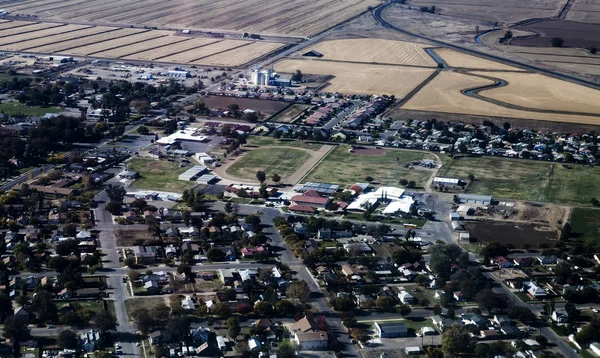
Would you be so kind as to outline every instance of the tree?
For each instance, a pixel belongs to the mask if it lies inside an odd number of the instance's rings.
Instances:
[[[58,344],[61,349],[75,349],[79,348],[78,339],[77,334],[71,330],[68,329],[61,332],[58,339]]]
[[[279,347],[277,349],[277,357],[280,358],[297,358],[296,353],[298,352],[299,348],[297,345],[290,340],[284,340],[284,341],[280,343]]]
[[[148,135],[149,133],[149,128],[143,125],[139,127],[138,126],[137,132],[142,135]]]
[[[117,319],[110,312],[106,311],[101,311],[97,313],[93,319],[93,327],[102,333],[111,331],[115,331],[118,325]]]
[[[25,321],[14,316],[10,316],[4,320],[4,324],[3,333],[4,338],[11,338],[19,341],[28,339],[30,336],[30,331]]]
[[[122,186],[109,184],[105,189],[110,200],[119,203],[123,203],[123,201],[126,195],[126,189]]]
[[[245,112],[243,115],[243,119],[248,122],[250,123],[254,123],[258,122],[259,118],[256,112]]]
[[[155,319],[147,308],[141,308],[135,312],[135,320],[137,328],[144,334],[148,334],[155,325],[156,321]]]
[[[299,301],[303,304],[305,304],[309,301],[310,297],[310,291],[306,282],[302,281],[295,281],[290,284],[286,290],[286,296],[290,298],[295,299]]]
[[[562,47],[564,43],[564,40],[562,38],[554,37],[553,39],[552,37],[551,43],[552,47]]]
[[[240,333],[241,331],[240,324],[239,320],[235,317],[230,317],[232,318],[227,319],[228,335],[229,337],[233,338],[237,337]]]
[[[280,300],[276,302],[275,307],[275,311],[278,316],[287,316],[294,312],[295,311],[295,307],[293,303],[287,300]]]
[[[472,174],[468,174],[468,177],[469,181],[475,181],[475,176],[471,173]]]
[[[224,260],[225,258],[225,253],[224,253],[219,249],[215,247],[211,247],[207,252],[207,257],[210,261],[219,262]]]
[[[259,182],[262,183],[266,180],[266,175],[264,171],[260,171],[260,170],[256,172],[256,177]]]
[[[508,306],[508,298],[504,295],[495,293],[489,289],[484,289],[477,294],[475,299],[477,302],[480,308],[485,309],[491,314],[491,311],[494,309],[505,310]]]
[[[226,304],[222,302],[219,302],[214,305],[212,310],[211,310],[214,315],[221,318],[227,318],[231,316],[231,311],[230,307]]]
[[[415,277],[415,283],[422,287],[425,287],[429,285],[429,279],[427,276],[420,274]]]
[[[230,301],[232,301],[236,299],[237,293],[235,289],[228,289],[224,291],[223,291],[221,296],[223,300]]]
[[[265,317],[270,316],[273,314],[273,307],[270,302],[263,301],[259,301],[261,302],[257,302],[254,306],[254,310],[255,314],[261,317]]]
[[[252,312],[252,307],[250,304],[246,303],[239,303],[236,307],[236,312],[242,315],[248,314],[248,313]]]
[[[397,306],[397,311],[400,315],[404,317],[410,314],[411,312],[412,311],[410,306],[408,305],[402,304]]]
[[[350,312],[345,312],[340,315],[340,317],[343,325],[347,328],[351,328],[355,327],[358,323],[356,318],[354,314]]]
[[[190,322],[190,318],[183,316],[179,316],[177,317],[171,317],[168,319],[163,332],[165,337],[169,341],[180,341],[184,339],[187,335],[189,330]]]
[[[442,350],[445,355],[453,356],[459,353],[468,351],[470,344],[469,332],[465,328],[454,325],[444,331],[442,335]]]
[[[509,39],[513,37],[513,35],[512,31],[508,30],[508,32],[507,30],[503,37],[505,39]]]
[[[302,79],[303,75],[301,71],[300,70],[296,70],[296,73],[292,75],[291,79],[293,80],[291,81],[300,82]]]
[[[419,302],[422,307],[428,307],[430,303],[430,301],[426,298],[422,298]]]
[[[135,259],[133,257],[129,257],[124,260],[125,267],[126,266],[130,268],[131,268],[135,266]]]
[[[59,242],[56,246],[56,252],[58,255],[65,256],[71,255],[73,253],[78,253],[78,244],[77,240],[73,239],[68,239],[70,240],[66,240]]]
[[[57,309],[52,300],[51,296],[47,291],[42,289],[37,292],[34,296],[32,300],[31,311],[35,313],[37,318],[42,321],[56,321],[58,317],[57,316]]]
[[[0,321],[4,321],[4,320],[7,316],[13,312],[12,303],[8,295],[2,292],[0,292]]]
[[[490,348],[491,347],[487,344],[482,343],[475,345],[475,355],[478,357],[483,357],[481,358],[487,357],[489,356]]]
[[[387,311],[394,307],[395,302],[393,298],[386,296],[380,296],[375,300],[375,304],[382,310]]]
[[[275,173],[273,174],[272,175],[271,180],[275,183],[277,184],[278,183],[281,181],[281,176],[279,174]]]
[[[458,258],[462,252],[462,249],[456,245],[452,244],[451,245],[445,244],[440,244],[431,247],[429,251],[430,255],[430,266],[433,272],[443,279],[447,279],[450,277],[451,269],[451,265],[456,262]]]
[[[442,309],[440,305],[441,304],[437,304],[433,306],[432,312],[436,315],[440,315],[442,313]]]

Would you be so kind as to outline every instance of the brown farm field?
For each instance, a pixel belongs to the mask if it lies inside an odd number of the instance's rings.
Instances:
[[[600,117],[537,112],[514,109],[505,107],[464,95],[460,91],[492,84],[491,80],[456,72],[443,71],[403,105],[402,109],[418,110],[436,112],[479,115],[510,118],[532,119],[600,125]],[[515,95],[525,97],[533,95],[530,91],[522,91],[518,89]],[[482,96],[487,96],[497,89],[481,92]]]
[[[159,61],[186,64],[237,67],[247,63],[285,46],[285,44],[273,42],[183,37],[176,35],[174,31],[140,29],[85,25],[71,25],[52,23],[35,23],[15,22],[19,27],[7,27],[13,22],[2,22],[0,26],[0,50],[9,51],[20,51],[77,56],[90,56],[113,59],[121,58],[133,60]]]
[[[310,50],[315,50],[323,54],[323,59],[344,61],[351,62],[364,62],[403,65],[410,65],[430,67],[434,67],[437,65],[433,58],[426,53],[424,49],[428,47],[427,45],[409,42],[369,38],[361,39],[350,39],[330,40],[321,42],[310,48],[306,48],[302,52]]]
[[[278,112],[288,106],[289,103],[278,101],[261,100],[257,99],[239,98],[219,96],[211,96],[203,98],[203,100],[208,108],[212,108],[227,109],[230,104],[237,104],[240,108],[240,110],[251,109],[260,112],[268,117]]]
[[[455,0],[451,1],[437,0],[410,0],[406,3],[414,7],[429,6],[435,6],[438,14],[453,16],[460,18],[472,19],[504,23],[512,23],[532,18],[539,18],[556,16],[560,10],[564,2],[560,0],[532,0],[528,1],[514,0],[507,0],[499,2],[492,0],[480,0],[476,1],[468,0]]]
[[[510,244],[517,248],[521,248],[523,244],[527,244],[536,249],[540,243],[548,244],[557,239],[557,233],[548,227],[534,224],[488,221],[480,221],[472,223],[465,223],[465,227],[470,234],[471,240],[480,243],[485,243],[495,241],[504,244]]]
[[[473,69],[496,70],[521,71],[520,69],[497,62],[488,60],[453,50],[444,48],[439,48],[434,51],[451,67]]]
[[[566,19],[575,21],[593,23],[600,23],[600,0],[579,0],[574,2],[566,16]]]
[[[555,37],[561,37],[564,41],[563,47],[573,47],[586,48],[591,46],[600,47],[600,24],[595,24],[561,20],[544,20],[517,27],[517,29],[534,32],[540,34],[539,36],[517,38],[510,40],[511,44],[526,46],[534,46],[551,47],[551,39]]]
[[[279,0],[251,0],[245,1],[223,0],[189,0],[175,1],[153,0],[121,0],[91,1],[83,2],[79,0],[30,0],[26,1],[5,1],[2,5],[4,10],[16,14],[36,15],[41,18],[47,18],[57,20],[96,23],[131,24],[153,26],[166,26],[176,28],[188,28],[206,30],[225,30],[271,34],[287,34],[303,36],[314,35],[361,13],[366,12],[369,6],[376,6],[380,4],[380,0],[297,0],[293,1]]]
[[[365,94],[394,95],[398,97],[404,97],[435,72],[435,69],[401,66],[377,65],[370,65],[346,62],[335,62],[312,60],[285,59],[275,64],[275,71],[286,73],[295,73],[297,69],[308,74],[330,75],[335,76],[324,90],[330,92],[336,92],[354,94]]]

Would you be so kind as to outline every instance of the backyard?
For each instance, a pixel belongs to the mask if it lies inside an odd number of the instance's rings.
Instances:
[[[414,180],[418,187],[423,187],[433,171],[425,169],[411,169],[404,167],[407,163],[424,159],[436,161],[436,157],[432,154],[418,151],[394,150],[382,150],[380,155],[361,155],[350,153],[351,145],[339,145],[326,156],[307,176],[304,181],[335,183],[344,185],[365,181],[367,175],[373,178],[374,183],[397,186],[399,179]]]
[[[600,181],[593,178],[600,177],[600,168],[574,164],[566,165],[537,161],[509,159],[494,157],[470,157],[453,160],[449,162],[440,169],[438,176],[466,179],[472,173],[476,180],[471,182],[466,191],[470,193],[491,195],[500,198],[552,202],[564,204],[572,204],[589,205],[592,197],[600,197]]]
[[[135,158],[128,162],[128,170],[137,171],[140,176],[130,187],[135,188],[153,190],[158,190],[170,192],[182,192],[183,190],[192,188],[198,184],[192,181],[182,181],[177,179],[179,175],[189,169],[192,166],[189,164],[184,167],[180,167],[179,162],[173,161]]]
[[[262,148],[254,149],[248,152],[226,169],[227,174],[241,179],[256,180],[256,172],[260,170],[265,172],[269,178],[273,174],[277,173],[283,178],[287,177],[294,173],[300,166],[310,158],[310,154],[305,151],[298,149],[283,147],[271,147],[267,148]]]

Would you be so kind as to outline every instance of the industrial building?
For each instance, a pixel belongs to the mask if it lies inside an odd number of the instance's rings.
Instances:
[[[255,69],[252,74],[252,81],[257,85],[264,86],[292,87],[292,80],[289,78],[283,78],[279,76],[276,72],[274,72],[273,68],[270,68],[266,70],[259,69]]]
[[[459,194],[458,197],[460,201],[460,203],[467,204],[471,204],[490,205],[494,197],[490,196],[483,195],[469,194]]]
[[[208,169],[204,166],[199,165],[191,168],[179,175],[178,179],[184,181],[190,181],[194,180],[202,175],[208,171]]]

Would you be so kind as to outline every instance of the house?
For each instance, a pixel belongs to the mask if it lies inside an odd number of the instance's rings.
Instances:
[[[450,326],[451,325],[451,321],[441,316],[437,315],[432,317],[431,316],[432,323],[441,331],[443,331],[445,328]]]
[[[419,355],[421,352],[421,348],[419,347],[405,347],[404,350],[407,356],[408,355]]]
[[[19,307],[13,310],[14,319],[27,324],[29,323],[29,313],[23,307]]]
[[[161,331],[154,331],[149,334],[149,342],[151,345],[155,345],[161,343],[163,340],[163,336]]]
[[[134,246],[133,251],[136,264],[153,264],[156,260],[157,252],[157,248],[154,246]]]
[[[567,311],[563,309],[559,310],[557,310],[553,311],[551,316],[552,320],[558,323],[568,323],[569,321],[569,315]]]
[[[302,349],[310,350],[321,349],[327,349],[328,345],[328,334],[325,332],[295,332],[293,339],[298,346]]]
[[[260,246],[259,247],[253,248],[249,248],[245,247],[241,249],[241,253],[244,258],[250,258],[254,257],[254,254],[259,253],[264,253],[265,251],[264,247]]]
[[[189,310],[193,311],[196,308],[194,303],[190,296],[185,296],[183,300],[182,298],[181,304],[183,309],[185,310]]]
[[[401,322],[395,322],[383,323],[375,322],[374,328],[375,334],[381,338],[391,338],[406,337],[408,333],[408,330],[405,325]]]
[[[400,291],[402,292],[398,293],[398,297],[403,304],[413,304],[414,302],[414,296],[405,291]]]
[[[492,321],[496,323],[497,325],[502,326],[509,325],[512,323],[510,319],[507,315],[495,315]]]
[[[251,337],[253,338],[248,339],[248,345],[250,349],[250,351],[260,351],[262,347],[262,345],[259,339],[255,337]]]
[[[94,351],[98,345],[100,339],[100,335],[99,332],[92,330],[88,331],[90,332],[85,332],[80,335],[81,348],[83,351],[90,352]]]
[[[474,313],[470,313],[468,314],[462,314],[461,316],[461,320],[464,326],[465,325],[474,325],[481,328],[486,326],[488,325],[488,321],[478,314]]]
[[[224,253],[226,262],[227,261],[233,261],[237,259],[237,255],[235,249],[232,247],[219,247],[219,251],[220,250]]]
[[[267,318],[261,318],[263,319],[259,319],[252,323],[252,326],[261,332],[271,329],[274,325],[273,321]]]
[[[542,265],[552,265],[557,263],[557,258],[554,256],[540,256],[536,258],[540,263]]]
[[[547,296],[547,292],[542,288],[538,286],[535,282],[523,282],[523,287],[527,289],[526,290],[529,296],[534,299],[542,299],[546,297]]]
[[[318,331],[318,329],[315,323],[311,320],[309,320],[306,316],[294,323],[288,326],[289,331],[292,333],[299,332],[311,332]]]
[[[595,343],[591,343],[589,347],[592,352],[597,356],[600,356],[600,343],[598,342],[593,342]]]
[[[453,294],[454,299],[458,302],[465,302],[466,300],[466,298],[464,294],[460,291],[457,291],[453,292]]]
[[[181,250],[182,254],[189,253],[193,255],[197,255],[199,252],[199,245],[191,242],[189,241],[184,241],[181,246]]]
[[[533,265],[534,261],[535,260],[531,257],[520,257],[513,259],[513,261],[515,266],[524,267],[530,267]]]
[[[147,292],[157,291],[158,289],[158,285],[157,281],[151,280],[146,282],[145,282],[143,287],[146,291]]]
[[[489,329],[485,330],[481,330],[480,333],[480,337],[484,339],[492,339],[497,338],[500,334],[501,333],[494,329]]]
[[[217,336],[216,339],[219,350],[223,351],[227,349],[227,345],[230,343],[229,338],[221,336]]]
[[[309,195],[313,191],[308,191],[300,195],[295,195],[290,199],[295,205],[304,206],[308,206],[314,208],[325,208],[331,202],[331,198],[322,197],[315,191],[316,195]]]
[[[234,284],[233,283],[235,279],[233,273],[234,271],[231,269],[220,269],[219,271],[219,275],[224,284],[228,286],[232,284]]]
[[[491,263],[496,265],[500,268],[508,268],[513,267],[513,262],[509,260],[503,256],[499,256],[490,260]]]
[[[296,222],[293,226],[294,232],[295,233],[300,237],[307,238],[310,236],[310,232],[307,225],[304,223],[300,222]]]
[[[509,336],[513,336],[515,337],[520,336],[524,333],[514,325],[510,324],[508,324],[500,327],[500,330],[504,335]]]
[[[204,343],[208,341],[209,339],[210,334],[210,330],[207,328],[196,326],[197,327],[190,328],[190,336],[193,341],[198,344],[199,343]]]

